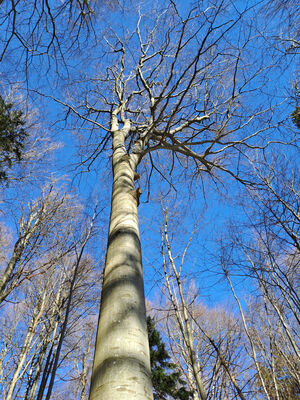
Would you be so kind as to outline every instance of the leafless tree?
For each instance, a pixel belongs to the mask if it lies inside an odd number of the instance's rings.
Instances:
[[[66,125],[73,129],[76,125],[76,134],[81,144],[81,159],[79,163],[88,169],[99,159],[111,159],[113,178],[111,212],[99,324],[90,395],[91,400],[102,398],[151,399],[152,393],[146,325],[141,252],[137,208],[140,202],[141,189],[135,184],[141,172],[148,191],[155,175],[161,176],[170,187],[174,188],[174,177],[183,173],[198,183],[204,176],[223,183],[229,178],[242,183],[252,183],[247,166],[254,154],[264,151],[271,144],[293,141],[294,137],[286,138],[282,131],[275,129],[290,117],[281,111],[282,96],[277,100],[271,80],[276,78],[273,58],[265,55],[257,31],[262,20],[257,18],[258,5],[245,6],[225,0],[205,0],[183,7],[173,1],[164,1],[149,5],[138,1],[136,6],[126,3],[120,13],[108,15],[104,30],[99,22],[100,41],[95,28],[96,40],[93,47],[78,41],[77,52],[79,68],[75,68],[74,58],[68,59],[70,68],[55,76],[54,85],[44,85],[44,90],[36,90],[37,74],[28,86],[31,92],[43,94],[45,101],[52,99],[66,110]],[[45,53],[59,40],[54,27],[51,8],[47,7],[41,15],[51,26],[49,37],[41,41]],[[53,60],[55,65],[59,57],[64,64],[66,53],[58,46]],[[59,88],[53,93],[58,79],[64,81],[64,89]],[[29,37],[36,27],[40,27],[32,17]],[[52,57],[47,57],[49,71],[53,71]],[[5,13],[13,17],[15,13],[13,7]],[[82,18],[83,12],[80,8],[75,10]],[[15,38],[17,32],[13,29],[11,43]],[[91,3],[84,2],[84,6],[90,7]]]
[[[54,260],[42,274],[35,274],[22,288],[22,293],[26,296],[22,302],[14,300],[14,307],[5,307],[1,312],[3,344],[3,354],[1,370],[8,372],[1,380],[2,391],[7,399],[14,399],[20,396],[27,400],[50,398],[54,385],[57,372],[66,370],[65,379],[72,379],[73,367],[73,356],[68,354],[83,351],[79,349],[78,333],[86,323],[95,325],[96,321],[92,319],[93,310],[96,306],[94,294],[94,281],[95,277],[94,266],[94,260],[84,255],[85,248],[93,233],[91,224],[87,231],[83,230],[80,241],[75,244],[73,253],[67,253],[58,260]],[[84,394],[87,390],[87,385],[78,380],[78,385],[82,393],[80,398],[84,398]],[[82,367],[87,380],[88,368],[87,370],[88,360],[84,360],[87,364]],[[94,336],[90,336],[87,342],[89,347],[94,342]],[[16,318],[8,320],[12,316]],[[15,340],[15,346],[11,341]],[[23,333],[20,332],[21,325]],[[90,364],[92,355],[90,353]]]
[[[32,56],[40,56],[44,54],[64,58],[64,35],[72,36],[73,45],[77,44],[78,38],[82,33],[85,37],[89,32],[93,32],[93,19],[95,14],[105,5],[109,10],[119,5],[117,0],[110,3],[105,1],[100,5],[95,1],[78,0],[74,1],[70,0],[50,2],[48,1],[28,1],[25,8],[21,1],[1,1],[0,6],[1,45],[0,62],[10,50],[19,47],[25,52],[28,63]]]
[[[161,315],[166,318],[167,333],[170,338],[172,351],[176,364],[181,364],[183,370],[186,375],[195,399],[217,399],[238,397],[242,400],[246,399],[246,392],[243,388],[245,383],[243,375],[243,363],[240,354],[242,345],[240,335],[240,326],[238,321],[226,311],[221,309],[210,310],[199,302],[197,290],[193,289],[193,285],[189,278],[185,278],[185,259],[196,228],[192,232],[189,240],[181,256],[177,252],[174,254],[168,232],[168,211],[164,209],[165,222],[163,232],[162,249],[165,283],[165,295],[168,300],[165,311],[161,311]],[[236,367],[240,363],[240,370]],[[204,381],[206,389],[204,392],[204,385]]]
[[[43,124],[44,120],[39,109],[33,106],[18,85],[10,85],[7,89],[0,79],[0,90],[2,98],[6,104],[12,104],[14,112],[21,112],[22,127],[26,133],[20,151],[20,158],[15,154],[11,155],[9,164],[6,162],[2,163],[2,153],[0,162],[2,171],[5,175],[5,180],[1,181],[0,191],[1,205],[1,213],[5,214],[9,213],[9,206],[7,210],[5,204],[12,203],[16,198],[20,203],[22,198],[24,203],[29,201],[26,192],[36,192],[36,186],[40,187],[49,183],[49,176],[54,176],[52,172],[53,164],[53,156],[63,145],[52,137],[50,129]]]
[[[274,44],[278,47],[281,47],[281,51],[286,53],[299,54],[300,44],[300,40],[298,28],[299,18],[299,11],[300,11],[298,2],[294,0],[286,0],[280,1],[274,0],[276,1],[267,1],[266,4],[263,4],[262,9],[263,15],[271,16],[273,18],[277,20],[277,32],[273,34],[274,35],[268,39]]]
[[[285,141],[275,129],[278,122],[276,107],[265,99],[260,105],[257,100],[266,78],[264,72],[267,67],[264,59],[251,52],[258,62],[248,63],[249,53],[253,48],[256,36],[252,36],[252,20],[255,12],[251,8],[237,9],[229,2],[211,1],[205,8],[202,2],[187,11],[183,17],[173,3],[161,4],[154,11],[140,7],[130,26],[123,31],[113,25],[104,38],[106,45],[102,59],[93,66],[97,73],[91,77],[89,69],[75,79],[69,88],[66,100],[55,98],[56,102],[64,106],[78,125],[80,120],[84,130],[90,129],[90,134],[82,149],[82,164],[89,169],[99,156],[112,147],[112,160],[113,182],[111,215],[101,310],[91,389],[91,399],[119,396],[121,387],[124,398],[131,397],[133,390],[139,398],[152,398],[146,326],[137,211],[141,189],[135,186],[134,179],[139,177],[138,170],[142,160],[147,166],[148,176],[144,178],[148,185],[154,172],[159,174],[172,186],[172,174],[182,168],[187,174],[201,178],[206,174],[216,180],[222,180],[224,173],[242,183],[248,183],[245,161],[254,153],[265,149],[271,143]],[[266,136],[266,131],[274,133],[273,139]],[[103,63],[107,58],[109,64],[104,68]],[[45,98],[56,96],[44,94]]]
[[[12,244],[11,255],[2,266],[0,290],[0,302],[2,303],[11,293],[15,289],[25,280],[29,280],[37,274],[42,274],[62,257],[74,250],[74,243],[70,239],[71,232],[68,228],[72,227],[71,222],[76,220],[76,215],[80,211],[74,200],[71,196],[59,193],[52,183],[41,190],[41,196],[26,207],[27,206],[21,204],[21,211],[17,221],[16,241]]]
[[[255,208],[251,208],[251,202],[247,202],[247,211],[249,218],[248,229],[248,238],[242,234],[235,234],[230,246],[230,250],[224,251],[222,259],[223,268],[231,289],[239,307],[248,343],[249,349],[257,374],[257,381],[265,396],[270,399],[296,398],[300,387],[299,366],[300,355],[299,342],[299,281],[297,272],[299,268],[299,180],[296,173],[296,167],[284,157],[277,156],[272,163],[260,163],[259,167],[254,164],[254,172],[260,185],[259,190],[249,189],[248,194],[255,203]],[[233,279],[238,265],[240,274],[245,274],[254,287],[257,295],[248,304],[249,313],[245,312],[241,304],[240,295],[235,291]]]
[[[17,95],[14,88],[6,97],[18,108],[24,110],[28,140],[24,143],[23,156],[20,163],[14,163],[8,174],[8,184],[1,187],[0,274],[0,287],[1,353],[0,368],[1,372],[0,385],[3,398],[15,399],[21,396],[25,399],[43,398],[50,395],[54,385],[57,381],[57,372],[68,363],[72,365],[67,351],[66,340],[71,341],[71,336],[75,334],[76,325],[84,325],[86,319],[91,326],[93,308],[99,295],[94,289],[94,281],[99,281],[100,270],[95,270],[95,259],[86,255],[88,243],[93,239],[95,232],[94,222],[89,225],[83,215],[83,205],[67,184],[67,178],[55,179],[51,172],[52,179],[47,176],[51,166],[49,155],[60,146],[44,135],[44,130],[36,112],[31,110],[22,96]],[[73,350],[78,352],[78,344],[73,342]],[[94,336],[90,336],[90,343],[94,342]],[[86,386],[83,391],[88,391]]]

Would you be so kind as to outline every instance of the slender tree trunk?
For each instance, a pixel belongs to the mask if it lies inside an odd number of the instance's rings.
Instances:
[[[201,400],[206,400],[207,398],[206,390],[202,381],[201,372],[200,368],[197,364],[196,355],[194,345],[194,339],[191,327],[190,320],[186,303],[183,291],[181,279],[180,275],[181,273],[181,268],[177,270],[171,251],[170,243],[168,238],[167,227],[167,216],[166,214],[165,230],[164,234],[167,247],[168,256],[170,261],[174,276],[175,276],[179,293],[181,305],[180,303],[180,309],[179,309],[176,297],[174,296],[167,271],[165,260],[164,263],[165,278],[167,285],[171,301],[173,305],[178,323],[180,328],[184,343],[184,346],[188,356],[188,360],[190,364],[196,386],[196,388],[198,395]],[[183,257],[181,266],[183,265]]]
[[[33,359],[31,367],[30,372],[27,379],[27,385],[26,390],[24,396],[24,400],[32,400],[36,399],[36,391],[38,384],[39,379],[41,374],[42,368],[43,363],[46,356],[46,354],[48,343],[48,337],[47,332],[44,332],[46,340],[43,340],[41,347],[36,358],[34,359]]]
[[[74,266],[74,269],[68,295],[66,298],[67,302],[64,318],[63,320],[56,351],[54,359],[53,368],[52,366],[50,381],[48,386],[48,390],[46,395],[45,400],[50,400],[54,384],[59,361],[60,361],[60,355],[62,347],[64,341],[70,314],[72,301],[74,292],[75,283],[78,276],[78,270],[84,253],[85,247],[89,239],[92,232],[93,223],[94,221],[95,213],[89,229],[85,238],[82,244]],[[65,303],[63,301],[61,304]]]
[[[124,143],[125,135],[123,130],[116,130],[113,137],[113,172],[114,176],[108,242],[101,301],[100,314],[90,392],[90,400],[144,400],[153,398],[150,374],[150,361],[145,309],[140,240],[139,236],[136,193],[134,189],[134,173],[130,157],[126,153]]]
[[[55,355],[55,352],[53,355],[54,343],[53,341],[48,352],[46,363],[45,363],[42,376],[39,387],[38,393],[36,399],[37,400],[41,400],[43,397],[47,382],[50,374],[54,359]]]
[[[33,341],[37,326],[39,323],[44,310],[45,303],[46,297],[46,292],[44,292],[40,304],[37,304],[35,309],[22,346],[19,357],[18,356],[17,366],[12,377],[9,389],[6,395],[6,400],[11,400],[19,379],[20,379],[25,372],[26,368],[23,369],[24,364],[26,363],[26,359],[29,355],[30,349],[32,345],[32,341]]]

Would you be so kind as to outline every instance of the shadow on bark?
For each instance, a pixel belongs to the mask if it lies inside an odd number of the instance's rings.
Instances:
[[[141,380],[149,383],[150,369],[147,364],[148,356],[145,352],[145,343],[147,336],[141,254],[140,240],[136,231],[129,228],[121,228],[109,235],[108,242],[108,261],[102,291],[100,317],[106,320],[100,322],[99,331],[99,347],[107,346],[108,352],[102,355],[99,365],[95,366],[93,374],[93,383],[97,382],[97,392],[102,392],[105,386],[113,384],[117,392],[136,393],[135,386],[141,386]],[[116,297],[119,303],[118,308],[114,308]],[[127,379],[122,380],[123,371]],[[113,372],[117,370],[117,377]],[[120,340],[124,341],[120,346]],[[149,397],[145,393],[145,398]]]

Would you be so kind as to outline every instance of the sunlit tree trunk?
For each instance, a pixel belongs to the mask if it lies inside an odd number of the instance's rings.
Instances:
[[[147,335],[140,240],[138,226],[137,205],[138,201],[134,187],[134,177],[133,158],[126,153],[124,143],[126,135],[126,123],[122,130],[113,130],[113,185],[108,242],[99,320],[90,394],[90,400],[153,399],[150,375],[150,363],[148,339]]]

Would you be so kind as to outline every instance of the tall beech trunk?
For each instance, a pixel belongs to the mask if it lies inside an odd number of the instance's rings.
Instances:
[[[137,201],[134,186],[134,169],[133,156],[127,155],[124,144],[126,133],[122,130],[114,130],[113,135],[113,185],[110,221],[107,250],[101,301],[100,313],[90,392],[90,400],[147,400],[153,399],[150,371],[150,362],[148,338],[147,332],[140,242],[138,226]]]

